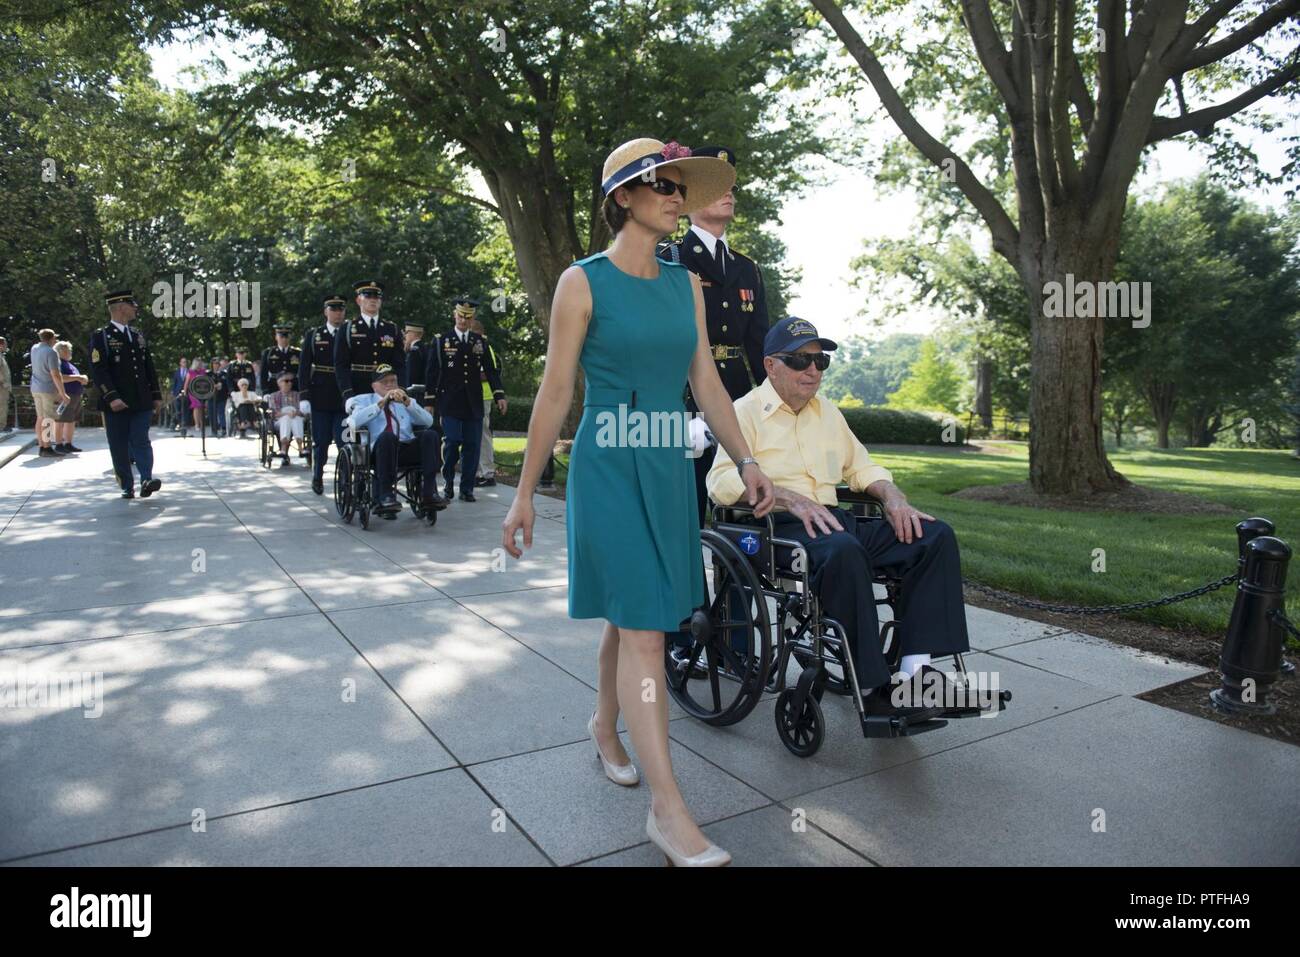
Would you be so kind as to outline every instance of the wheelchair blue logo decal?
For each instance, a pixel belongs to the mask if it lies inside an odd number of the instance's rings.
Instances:
[[[754,534],[750,533],[743,536],[739,539],[739,543],[744,551],[748,555],[753,555],[757,553],[760,547],[759,540]]]

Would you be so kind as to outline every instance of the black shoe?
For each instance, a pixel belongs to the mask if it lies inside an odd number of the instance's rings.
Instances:
[[[387,511],[383,512],[378,513],[383,519],[388,520],[396,520],[398,512],[394,511]]]
[[[68,452],[75,453],[79,453],[83,451],[83,450],[70,444],[65,444],[65,447]]]
[[[476,485],[479,487],[491,487],[496,486],[497,482],[494,476],[490,476],[488,477],[477,479]]]
[[[447,499],[435,494],[428,496],[423,496],[421,500],[422,508],[427,511],[439,511],[447,508],[450,503]]]
[[[307,450],[304,448],[300,448],[298,454],[301,459],[307,457]]]
[[[312,491],[317,495],[323,495],[324,488],[322,476],[314,476],[311,485]]]
[[[462,490],[459,496],[461,501],[470,502],[475,502],[476,499],[472,492]]]
[[[455,496],[453,487],[449,482],[445,489],[444,497],[449,503]]]
[[[160,489],[162,485],[161,481],[156,479],[143,480],[141,486],[141,498],[147,498]]]
[[[280,468],[286,468],[291,466],[291,462],[287,454],[281,457]]]
[[[378,514],[387,516],[391,515],[395,516],[403,508],[394,495],[387,495],[380,499],[374,510]]]
[[[126,489],[121,492],[121,498],[126,499],[134,499],[135,495],[133,489]]]
[[[65,454],[54,447],[45,446],[47,447],[41,447],[38,453],[38,457],[59,458]]]

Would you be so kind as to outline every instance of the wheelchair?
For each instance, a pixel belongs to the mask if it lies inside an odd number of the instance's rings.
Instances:
[[[271,468],[275,460],[281,458],[279,432],[276,418],[264,402],[258,404],[256,412],[259,441],[259,461],[264,468]],[[300,458],[304,458],[308,466],[312,465],[313,447],[311,440],[311,416],[308,414],[303,417],[303,439],[299,441]]]
[[[825,614],[811,584],[811,574],[801,542],[779,537],[771,516],[755,519],[752,509],[742,506],[713,506],[709,527],[701,529],[701,545],[705,555],[705,603],[689,618],[690,648],[684,655],[665,643],[666,680],[671,698],[689,715],[714,726],[728,726],[743,720],[766,694],[775,694],[775,722],[782,744],[797,757],[810,757],[820,749],[826,732],[822,703],[825,693],[852,698],[864,738],[899,738],[940,729],[951,719],[971,717],[1004,709],[1012,694],[1004,689],[976,695],[977,704],[947,702],[912,715],[868,715],[865,710],[852,659],[853,642],[839,622]],[[896,633],[903,580],[876,571],[870,584],[885,592],[874,604],[889,607],[894,618],[881,623],[882,648],[891,673],[897,672],[902,656]],[[885,521],[883,505],[871,495],[838,488],[839,503],[849,505],[856,516],[869,521]],[[961,653],[953,654],[956,684],[974,690]],[[791,660],[801,669],[792,687],[787,681]]]
[[[343,444],[337,457],[334,472],[334,500],[337,514],[346,523],[350,524],[355,514],[362,528],[368,531],[375,502],[373,496],[373,468],[368,429],[344,425],[342,434]],[[395,488],[398,498],[408,504],[416,517],[426,521],[429,526],[436,525],[439,509],[425,508],[422,503],[421,488],[422,478],[420,466],[398,464]],[[414,429],[417,436],[425,430],[422,426]]]

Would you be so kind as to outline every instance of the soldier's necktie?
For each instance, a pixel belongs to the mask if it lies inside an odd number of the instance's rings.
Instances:
[[[720,239],[715,242],[714,258],[717,271],[719,276],[725,276],[725,264],[724,243]]]

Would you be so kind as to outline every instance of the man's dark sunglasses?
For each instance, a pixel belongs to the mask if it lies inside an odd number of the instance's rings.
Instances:
[[[815,365],[820,372],[827,369],[832,358],[826,353],[779,353],[774,356],[779,358],[790,368],[796,371],[804,371],[811,365]]]
[[[679,191],[683,201],[686,201],[687,195],[687,186],[668,179],[654,179],[646,182],[647,185],[658,194],[666,196],[670,196]]]

